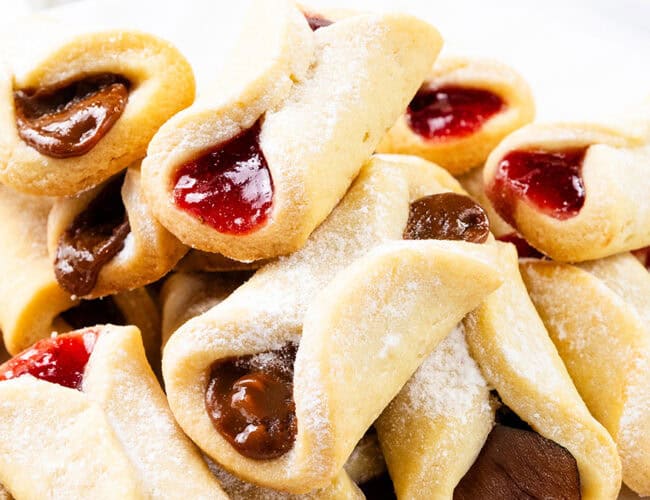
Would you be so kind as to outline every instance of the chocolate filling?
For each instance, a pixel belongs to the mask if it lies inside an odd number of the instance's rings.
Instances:
[[[482,243],[487,240],[489,233],[489,222],[485,211],[469,197],[451,192],[447,192],[423,197],[411,203],[406,228],[403,235],[403,239],[427,239],[450,240],[462,240],[475,243]]]
[[[92,326],[105,324],[124,325],[128,324],[127,320],[122,311],[121,311],[112,297],[108,296],[100,299],[88,300],[83,300],[76,306],[60,314],[60,317],[75,330]]]
[[[92,149],[98,142],[112,127],[122,114],[127,103],[129,94],[129,82],[121,76],[110,74],[98,74],[52,87],[18,90],[14,92],[16,122],[19,135],[25,143],[45,155],[57,158],[65,158],[83,155]]]
[[[477,459],[455,489],[454,500],[519,498],[526,499],[581,499],[579,472],[575,458],[566,449],[554,442],[536,433],[511,410],[502,406],[497,412],[497,423],[490,433]]]
[[[124,241],[130,231],[128,216],[120,195],[125,173],[110,180],[90,203],[84,211],[77,215],[73,222],[60,237],[55,259],[55,276],[60,285],[73,295],[82,296],[89,294],[95,286],[102,267],[121,251],[124,245]]]
[[[257,460],[272,459],[283,455],[292,448],[297,430],[297,425],[293,395],[293,367],[297,348],[295,344],[289,343],[280,349],[252,355],[229,358],[215,362],[211,368],[210,379],[205,395],[206,409],[215,429],[243,456]]]

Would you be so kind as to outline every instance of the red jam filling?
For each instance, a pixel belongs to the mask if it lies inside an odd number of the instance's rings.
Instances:
[[[96,330],[88,329],[41,340],[0,366],[0,380],[9,380],[28,374],[40,379],[74,389],[80,390],[85,368],[96,341],[98,334]]]
[[[471,134],[480,129],[487,120],[504,109],[505,104],[501,97],[487,90],[454,86],[447,86],[436,88],[432,88],[425,85],[417,93],[407,108],[406,117],[407,123],[414,132],[428,140],[437,140],[463,137]]]
[[[496,238],[501,241],[514,244],[517,250],[519,258],[542,258],[545,256],[543,254],[533,247],[522,237],[518,233],[514,232]]]
[[[304,13],[304,16],[313,32],[321,28],[326,27],[334,23],[332,21],[317,14],[308,13]]]
[[[497,212],[509,223],[515,227],[513,210],[518,199],[524,199],[541,212],[560,220],[564,220],[576,216],[584,204],[586,194],[581,172],[583,162],[587,147],[552,152],[544,151],[511,151],[500,161],[494,179],[486,191]]]
[[[232,234],[245,234],[253,231],[265,223],[271,213],[273,193],[273,186],[270,172],[259,142],[260,125],[258,121],[253,127],[244,131],[229,141],[207,151],[197,158],[182,165],[177,171],[173,180],[173,197],[176,205],[221,233]]]

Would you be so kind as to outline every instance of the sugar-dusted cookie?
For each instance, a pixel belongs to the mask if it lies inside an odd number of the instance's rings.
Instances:
[[[579,474],[579,483],[582,499],[616,498],[621,483],[621,465],[614,442],[603,426],[593,418],[579,394],[529,297],[519,272],[517,254],[513,245],[497,243],[500,250],[500,267],[505,283],[464,320],[466,336],[472,357],[476,360],[486,379],[497,391],[501,399],[517,416],[538,434],[567,451],[575,461]],[[564,497],[564,486],[571,483],[563,476],[547,473],[545,481],[559,489],[550,494],[539,492],[545,484],[538,484],[537,472],[546,461],[552,468],[567,456],[556,452],[538,453],[536,457],[540,462],[528,468],[527,476],[534,479],[536,495],[554,498]],[[480,498],[475,487],[479,486],[480,471],[470,470],[472,477],[465,486],[465,498]],[[502,439],[493,445],[507,448],[508,436],[495,436]],[[515,449],[514,457],[526,457],[526,447]],[[487,463],[505,463],[492,457]],[[525,445],[526,436],[510,436],[523,440]]]
[[[447,172],[416,157],[376,156],[364,168],[344,199],[312,236],[304,249],[266,265],[220,304],[184,324],[170,338],[164,350],[163,372],[170,405],[180,425],[196,444],[224,468],[250,482],[299,493],[325,486],[336,476],[367,429],[440,340],[501,281],[493,265],[494,246],[481,244],[490,235],[484,215],[468,197],[452,192],[461,188]],[[429,240],[449,230],[467,232],[476,243]]]
[[[490,402],[489,388],[476,363],[469,354],[463,329],[461,325],[450,333],[421,365],[397,396],[383,412],[375,424],[394,487],[398,498],[420,499],[433,498],[452,498],[454,490],[476,458],[492,428],[494,420],[494,410]]]
[[[86,301],[73,300],[70,295],[58,285],[47,250],[46,237],[47,218],[53,203],[52,199],[22,194],[0,185],[0,218],[3,222],[3,241],[0,247],[0,272],[4,278],[0,282],[0,327],[7,350],[12,354],[16,354],[38,340],[49,336],[54,330],[61,332],[102,323],[135,324],[141,329],[148,354],[158,350],[160,325],[160,317],[155,304],[145,289],[137,289],[106,298]]]
[[[552,262],[527,259],[521,262],[522,274],[532,299],[575,383],[591,412],[608,430],[617,444],[623,467],[623,481],[642,496],[650,495],[650,359],[650,275],[638,261],[627,252],[619,255],[574,266]]]
[[[4,41],[0,56],[7,63],[0,67],[0,181],[22,191],[42,195],[71,195],[98,184],[144,156],[149,142],[159,127],[174,114],[192,103],[194,96],[194,78],[188,62],[171,44],[149,34],[126,30],[91,32],[41,16],[12,29],[13,36]],[[25,39],[24,33],[29,33],[29,43]]]
[[[256,2],[246,23],[241,40],[218,85],[164,125],[152,140],[142,167],[144,187],[154,213],[165,226],[187,245],[238,260],[251,261],[289,253],[302,247],[312,231],[327,217],[375,148],[387,128],[395,121],[415,92],[438,53],[442,42],[435,28],[411,16],[396,14],[352,16],[312,31],[302,13],[287,0]]]
[[[648,173],[650,162],[650,138],[637,127],[623,125],[607,127],[591,124],[534,124],[523,128],[507,137],[490,155],[484,170],[485,190],[494,207],[501,217],[519,231],[531,245],[555,260],[576,262],[604,257],[650,244],[650,177]]]
[[[533,120],[535,111],[533,97],[528,85],[518,73],[507,65],[491,60],[460,57],[446,57],[438,60],[404,113],[383,139],[378,148],[378,152],[413,154],[437,163],[456,175],[483,165],[490,152],[506,135]]]
[[[107,325],[89,328],[42,340],[0,367],[0,482],[17,498],[216,498],[227,498],[198,451],[180,430],[168,408],[164,394],[146,360],[138,328]]]
[[[187,251],[187,247],[161,225],[153,216],[143,197],[139,167],[135,165],[126,171],[92,189],[69,198],[59,198],[54,204],[48,220],[48,238],[49,254],[58,283],[70,294],[78,297],[95,298],[141,287],[157,280],[169,272]]]

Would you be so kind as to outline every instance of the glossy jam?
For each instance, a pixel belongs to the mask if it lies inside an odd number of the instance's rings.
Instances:
[[[485,211],[469,197],[455,193],[447,192],[423,197],[411,203],[409,212],[409,216],[403,236],[404,239],[428,239],[451,240],[462,240],[475,243],[482,243],[487,240],[489,233],[489,222]]]
[[[519,258],[542,258],[545,256],[543,254],[533,247],[522,237],[518,233],[515,232],[500,236],[498,239],[500,241],[511,243],[515,245]]]
[[[326,27],[332,24],[334,22],[319,15],[305,12],[304,16],[313,32],[321,28]]]
[[[79,215],[60,237],[55,259],[55,275],[60,285],[72,294],[79,297],[89,294],[95,287],[101,268],[124,248],[124,242],[130,231],[130,226],[121,195],[124,173],[109,181],[99,193]]]
[[[108,296],[103,298],[91,300],[83,300],[75,307],[60,314],[61,319],[62,319],[75,330],[88,327],[107,324],[120,325],[127,325],[127,320],[123,313],[117,305],[115,301],[112,297]]]
[[[85,368],[98,336],[98,332],[91,329],[60,335],[54,338],[47,338],[37,342],[32,346],[0,366],[0,380],[8,380],[28,374],[40,379],[74,389],[80,389]]]
[[[218,231],[227,234],[244,234],[254,231],[266,222],[272,210],[273,188],[271,175],[259,142],[260,127],[259,122],[252,127],[225,143],[204,153],[197,158],[182,165],[175,174],[172,185],[174,202],[177,206]]]
[[[500,161],[493,182],[487,186],[486,192],[498,213],[509,223],[516,227],[513,210],[518,200],[523,199],[541,212],[557,219],[564,220],[576,216],[584,204],[586,194],[581,172],[583,162],[587,147],[560,151],[524,151],[516,150],[509,153]]]
[[[487,90],[454,86],[447,86],[435,88],[424,85],[417,93],[407,108],[406,117],[407,124],[415,133],[428,140],[441,140],[464,137],[476,132],[483,126],[486,121],[504,109],[505,105],[501,97]]]
[[[91,76],[55,87],[19,90],[14,92],[17,130],[23,141],[44,155],[57,158],[65,158],[83,155],[92,149],[113,126],[122,114],[127,103],[129,94],[129,83],[123,78],[111,73]]]
[[[293,344],[288,344],[281,349],[260,354],[220,360],[213,365],[205,398],[207,411],[217,431],[242,455],[252,459],[261,460],[276,458],[290,450],[294,443],[297,426],[293,396],[293,368],[297,347]]]

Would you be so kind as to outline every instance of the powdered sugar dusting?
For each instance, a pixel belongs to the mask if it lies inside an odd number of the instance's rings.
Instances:
[[[466,423],[467,415],[474,407],[481,394],[488,392],[487,384],[480,371],[478,366],[469,354],[463,327],[459,325],[439,344],[435,350],[424,362],[409,381],[403,390],[406,392],[409,405],[406,410],[425,414],[431,418],[442,416],[452,415],[464,424]],[[489,401],[484,397],[482,411],[490,411]]]

